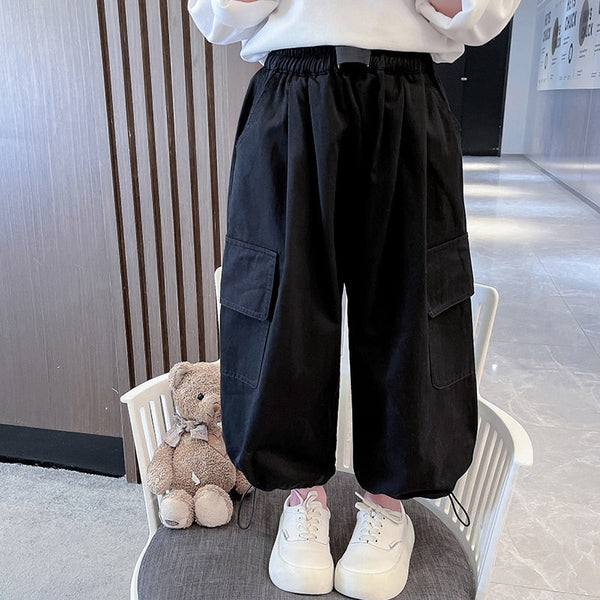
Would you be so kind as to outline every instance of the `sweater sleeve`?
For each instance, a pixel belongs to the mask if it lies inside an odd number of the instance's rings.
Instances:
[[[188,11],[199,30],[209,42],[216,44],[229,44],[250,38],[263,24],[268,15],[277,8],[280,0],[257,0],[253,2],[244,2],[237,0],[188,0]]]
[[[452,18],[437,11],[428,0],[415,0],[417,11],[430,22],[435,29],[452,40],[467,45],[477,46],[484,44],[499,34],[509,21],[518,7],[520,0],[462,0],[462,9]]]

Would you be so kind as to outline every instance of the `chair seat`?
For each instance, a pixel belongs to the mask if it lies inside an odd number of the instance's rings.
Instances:
[[[258,490],[255,511],[250,528],[243,530],[237,526],[238,496],[234,501],[234,515],[229,524],[216,528],[202,528],[195,524],[185,530],[174,530],[161,526],[154,535],[141,563],[138,581],[138,596],[140,600],[229,600],[233,599],[254,600],[293,600],[301,596],[280,590],[269,580],[268,563],[284,502],[290,491],[278,490],[268,493]],[[476,584],[467,559],[459,543],[449,529],[423,505],[414,499],[407,499],[403,504],[413,523],[416,536],[407,584],[399,597],[403,600],[474,600],[476,592]],[[327,484],[328,505],[332,514],[330,525],[331,552],[335,563],[341,557],[351,536],[356,520],[357,509],[353,506],[358,499],[353,491],[365,494],[353,474],[337,471]],[[252,496],[248,495],[244,502],[241,522],[246,523],[251,511]],[[341,599],[346,597],[334,590],[318,598]]]

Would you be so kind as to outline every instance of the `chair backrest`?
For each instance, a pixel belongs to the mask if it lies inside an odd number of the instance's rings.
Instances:
[[[485,596],[496,553],[498,541],[510,502],[515,477],[520,466],[531,466],[533,457],[531,440],[520,424],[504,411],[479,396],[478,409],[478,434],[472,462],[465,474],[458,481],[453,492],[467,512],[471,522],[467,528],[459,521],[452,507],[449,497],[435,499],[419,498],[415,499],[431,510],[448,526],[460,543],[471,565],[477,584],[477,600],[482,600]]]
[[[164,434],[173,424],[174,407],[172,401],[167,372],[136,386],[121,397],[121,402],[127,404],[142,486],[147,516],[150,537],[152,537],[160,524],[159,511],[159,504],[162,497],[153,495],[147,487],[147,471],[148,465],[158,446],[162,443]]]
[[[121,401],[127,405],[131,425],[143,492],[149,530],[149,537],[152,537],[160,525],[159,508],[162,495],[156,496],[148,489],[146,476],[148,465],[154,453],[163,440],[164,434],[173,424],[174,406],[172,400],[168,378],[168,372],[147,381],[135,387],[120,397]],[[218,267],[214,275],[217,300],[218,325],[220,329],[220,307],[219,296],[222,267]]]
[[[471,299],[474,342],[475,361],[478,386],[482,376],[497,308],[499,295],[496,289],[492,287],[480,284],[475,284],[475,292]]]

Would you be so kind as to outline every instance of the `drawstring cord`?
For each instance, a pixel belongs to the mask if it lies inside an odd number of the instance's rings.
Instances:
[[[242,529],[248,529],[252,521],[254,513],[255,508],[256,496],[256,489],[253,485],[249,485],[247,489],[244,492],[241,498],[240,503],[238,510],[238,515],[237,520],[238,526]],[[240,517],[241,513],[242,505],[247,494],[253,488],[255,492],[253,496],[252,503],[250,518],[245,526],[240,525]]]
[[[451,492],[449,495],[450,502],[458,520],[467,528],[470,524],[470,518],[466,510],[453,493]],[[454,504],[455,500],[459,505],[467,517],[467,522],[463,521],[460,517],[458,513]]]

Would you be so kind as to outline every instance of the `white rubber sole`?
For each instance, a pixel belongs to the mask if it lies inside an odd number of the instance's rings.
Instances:
[[[337,591],[346,596],[360,600],[390,600],[402,592],[406,584],[408,577],[410,558],[414,544],[414,529],[411,521],[409,527],[411,535],[409,543],[409,561],[401,560],[389,570],[376,573],[363,573],[347,570],[338,562],[335,570],[334,581],[334,586]]]
[[[334,571],[333,559],[330,565],[321,569],[311,568],[303,568],[292,565],[286,562],[280,555],[278,551],[279,539],[277,538],[274,544],[269,561],[269,575],[273,584],[282,590],[294,593],[307,594],[313,595],[330,593],[333,589]]]

